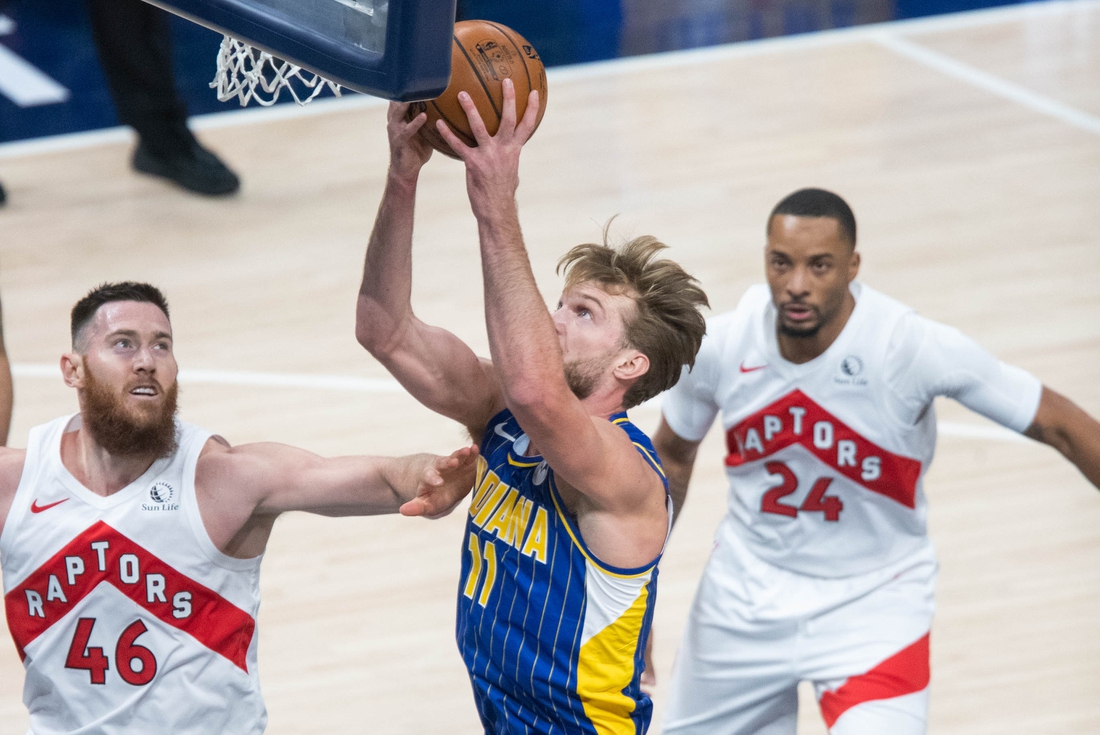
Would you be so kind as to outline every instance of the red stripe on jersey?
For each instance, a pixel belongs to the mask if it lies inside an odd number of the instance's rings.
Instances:
[[[876,666],[865,674],[847,679],[846,683],[834,691],[827,691],[820,697],[819,705],[826,724],[830,729],[844,712],[864,702],[893,698],[921,691],[928,686],[930,679],[929,648],[929,634],[925,634],[921,639]]]
[[[910,508],[915,508],[916,487],[922,464],[917,460],[893,453],[866,439],[831,414],[799,390],[794,391],[740,422],[727,431],[727,467],[736,467],[765,458],[789,446],[797,444],[803,446],[823,462],[862,487],[892,499]]]
[[[35,639],[70,612],[74,606],[102,583],[108,583],[163,622],[187,633],[209,649],[221,655],[247,672],[246,654],[255,628],[255,619],[212,590],[182,574],[145,549],[100,520],[84,531],[5,596],[5,608],[10,631],[21,659],[25,659],[25,649]]]

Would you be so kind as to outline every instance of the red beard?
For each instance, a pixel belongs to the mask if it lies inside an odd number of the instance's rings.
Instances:
[[[86,371],[82,417],[84,425],[93,440],[113,456],[150,456],[161,458],[172,454],[177,450],[176,423],[178,385],[175,381],[167,390],[163,402],[136,409],[127,406],[125,398],[113,391],[105,384],[96,380],[90,371]]]

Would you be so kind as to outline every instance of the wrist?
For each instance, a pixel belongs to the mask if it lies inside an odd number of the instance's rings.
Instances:
[[[500,224],[511,221],[518,221],[518,208],[514,194],[510,195],[482,196],[471,198],[472,210],[479,225]]]
[[[392,162],[387,173],[387,185],[407,190],[415,190],[418,181],[420,170],[420,166],[412,167],[400,167]]]

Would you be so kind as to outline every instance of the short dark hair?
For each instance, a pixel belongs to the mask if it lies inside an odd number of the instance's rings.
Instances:
[[[625,340],[649,359],[651,368],[624,393],[624,408],[631,408],[672,387],[679,379],[683,365],[693,366],[706,329],[706,322],[699,308],[709,305],[706,295],[693,277],[674,261],[656,257],[667,246],[651,236],[638,237],[617,247],[608,244],[610,221],[605,229],[603,244],[590,243],[575,246],[558,261],[558,272],[564,271],[567,287],[588,281],[600,284],[605,290],[626,295],[634,300],[635,312],[625,323]]]
[[[767,231],[770,232],[772,220],[778,215],[790,215],[802,217],[822,217],[837,220],[842,235],[854,249],[856,242],[856,220],[850,207],[843,198],[833,192],[816,188],[804,188],[789,194],[775,206],[768,218]]]
[[[169,308],[166,298],[158,288],[147,283],[126,281],[117,283],[104,283],[94,288],[75,304],[71,312],[71,337],[74,350],[82,332],[94,318],[99,308],[107,303],[121,301],[132,301],[155,304],[169,319]]]

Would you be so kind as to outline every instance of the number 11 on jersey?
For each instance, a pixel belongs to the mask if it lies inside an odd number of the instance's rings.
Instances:
[[[480,593],[477,597],[477,603],[484,607],[488,602],[496,576],[496,558],[495,544],[491,541],[486,541],[482,548],[477,536],[472,532],[469,537],[468,547],[472,558],[472,565],[463,592],[467,598],[474,599],[478,581],[484,566],[485,574]]]

